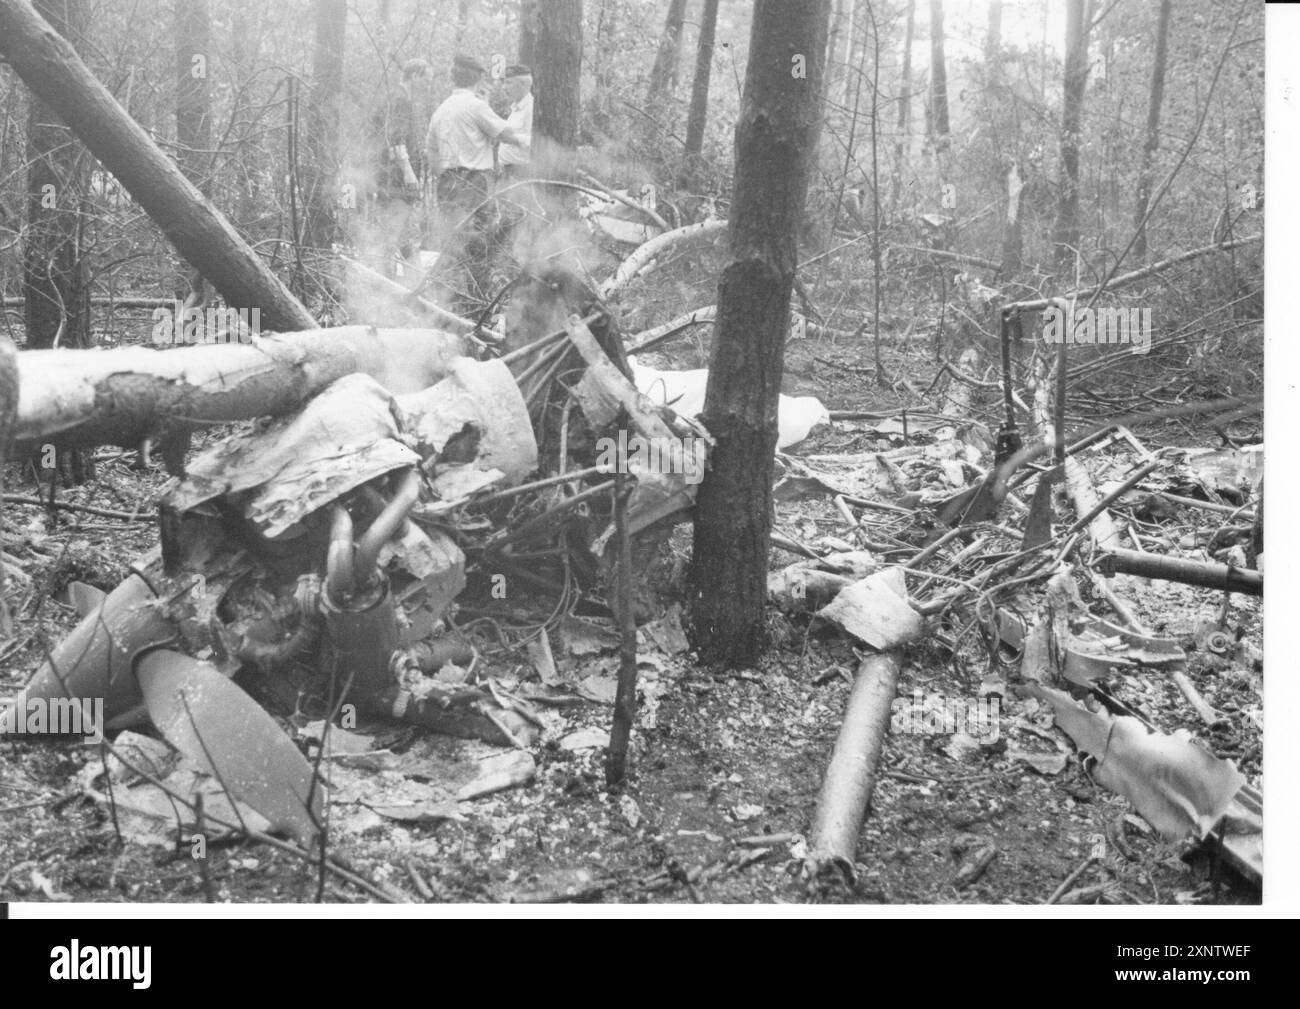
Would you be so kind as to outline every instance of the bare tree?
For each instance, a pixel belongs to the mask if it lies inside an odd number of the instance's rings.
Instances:
[[[212,113],[209,77],[212,54],[211,21],[208,0],[176,0],[174,14],[176,39],[175,44],[176,76],[176,124],[178,161],[183,171],[205,196],[212,196],[211,160],[212,138]],[[176,297],[191,304],[205,301],[205,282],[197,271],[190,271],[188,278],[180,282]]]
[[[946,151],[950,133],[945,52],[944,13],[942,0],[930,0],[930,41],[931,45],[930,120],[933,141],[937,151]]]
[[[667,14],[664,30],[659,43],[651,73],[646,105],[653,110],[665,97],[675,91],[678,83],[682,37],[686,6],[686,0],[671,0]]]
[[[582,0],[538,0],[538,31],[535,47],[536,83],[535,136],[570,151],[578,145],[580,106],[580,74],[582,55]],[[536,163],[538,151],[534,150],[533,158]]]
[[[854,0],[833,0],[831,13],[826,55],[825,90],[828,100],[833,100],[839,90],[849,68],[849,61],[847,55],[842,56],[840,52],[841,44],[845,37],[847,28],[851,33]]]
[[[1087,67],[1087,41],[1086,0],[1068,0],[1066,19],[1066,44],[1062,117],[1060,131],[1061,173],[1058,185],[1057,213],[1053,231],[1053,243],[1058,269],[1065,270],[1078,250],[1080,234],[1078,217],[1079,183],[1079,135]]]
[[[518,52],[518,58],[520,63],[531,66],[536,60],[536,49],[539,15],[538,0],[522,0],[520,7],[520,30]]]
[[[86,261],[82,254],[82,227],[88,164],[85,150],[55,111],[34,93],[29,108],[27,131],[27,216],[23,252],[24,318],[27,348],[84,347],[90,344],[90,292]],[[80,44],[88,22],[86,3],[39,0],[35,9],[62,37]],[[89,452],[59,448],[52,461],[45,452],[39,453],[38,466],[54,463],[61,477],[78,484],[93,477],[93,465]]]
[[[208,0],[176,0],[175,9],[177,94],[176,99],[176,116],[178,159],[185,173],[205,195],[211,195],[212,112],[209,79],[212,45],[211,21]]]
[[[1153,162],[1159,146],[1159,133],[1166,73],[1168,37],[1171,11],[1171,0],[1162,0],[1159,9],[1155,50],[1151,82],[1145,138],[1139,175],[1133,221],[1137,233],[1133,253],[1140,260],[1145,258],[1147,251],[1147,239],[1146,218],[1151,191]]]
[[[0,5],[0,53],[40,101],[49,105],[151,216],[177,248],[233,305],[259,307],[265,327],[285,331],[315,327],[315,320],[205,197],[195,188],[87,68],[70,44],[44,21],[28,0],[4,0]]]
[[[822,115],[822,89],[830,0],[756,0],[741,111],[735,137],[733,202],[729,219],[730,260],[719,283],[715,332],[703,420],[718,442],[697,499],[690,579],[692,641],[703,659],[738,666],[752,663],[764,646],[763,617],[771,524],[771,490],[777,412],[797,255],[797,231],[818,146]]]
[[[984,57],[990,81],[995,81],[1000,78],[1000,66],[1001,34],[1003,6],[1002,0],[990,0],[984,51]]]
[[[708,103],[715,34],[719,0],[705,0],[700,27],[696,61],[685,143],[685,154],[688,162],[701,154],[707,119]]]
[[[347,7],[346,0],[315,0],[315,43],[312,87],[308,109],[309,137],[309,158],[305,173],[304,195],[306,203],[306,244],[314,250],[329,250],[337,235],[337,196],[336,185]]]
[[[892,200],[895,207],[901,195],[902,168],[910,131],[912,58],[911,53],[914,36],[916,0],[908,0],[902,60],[897,127],[898,138],[895,145],[892,188]]]

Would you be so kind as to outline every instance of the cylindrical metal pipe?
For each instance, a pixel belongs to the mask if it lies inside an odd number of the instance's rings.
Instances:
[[[354,566],[355,575],[363,582],[367,582],[374,577],[378,555],[383,546],[402,525],[419,497],[421,482],[419,471],[413,467],[405,474],[392,500],[360,538],[357,542]]]
[[[321,607],[332,652],[337,662],[336,669],[341,682],[352,680],[350,695],[366,703],[394,684],[394,678],[390,670],[390,658],[400,643],[392,596],[386,580],[381,579],[377,593],[367,593],[364,598],[351,598],[347,606],[327,592],[322,596]]]
[[[326,589],[325,596],[338,603],[355,591],[356,585],[354,557],[353,526],[350,514],[340,505],[336,504],[332,507],[330,537],[327,558]]]
[[[1263,596],[1263,575],[1259,572],[1217,563],[1208,563],[1115,548],[1106,550],[1096,568],[1106,575],[1121,573],[1153,578],[1226,591]]]

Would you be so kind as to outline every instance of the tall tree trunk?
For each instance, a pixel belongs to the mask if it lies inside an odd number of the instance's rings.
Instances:
[[[930,0],[930,41],[931,45],[930,122],[936,151],[943,152],[947,150],[950,132],[945,53],[944,13],[942,0]]]
[[[1133,219],[1137,235],[1133,252],[1140,262],[1147,254],[1146,214],[1150,196],[1153,163],[1159,144],[1159,131],[1166,72],[1168,35],[1171,11],[1171,0],[1162,0],[1159,10],[1155,53],[1151,83],[1146,130]]]
[[[824,87],[828,104],[836,99],[850,70],[847,57],[840,52],[841,44],[845,37],[845,27],[851,29],[853,16],[852,11],[854,0],[833,0],[831,11],[826,56],[825,83]],[[836,112],[828,108],[828,118],[837,118]]]
[[[717,16],[719,7],[719,0],[704,0],[698,43],[697,55],[687,127],[684,153],[688,162],[701,155],[707,119],[708,103]],[[818,62],[822,58],[819,53]]]
[[[661,37],[651,73],[646,103],[650,109],[657,108],[665,97],[674,93],[678,84],[682,36],[687,0],[671,0],[667,14],[664,30]]]
[[[175,8],[177,93],[176,118],[178,159],[185,174],[205,196],[210,196],[212,191],[210,173],[212,141],[212,115],[209,78],[213,58],[211,24],[208,0],[176,0]]]
[[[610,101],[609,93],[612,82],[612,61],[611,56],[617,36],[617,4],[611,0],[598,0],[599,6],[597,13],[596,33],[594,51],[592,55],[592,69],[597,99],[603,103]]]
[[[1000,78],[1000,63],[1002,16],[1002,0],[990,0],[984,51],[984,58],[990,81],[995,81]]]
[[[536,49],[539,26],[539,8],[538,0],[522,0],[520,7],[520,23],[518,53],[518,62],[531,67],[536,61]]]
[[[1023,245],[1021,219],[1021,206],[1024,183],[1019,162],[1012,161],[1005,177],[1007,197],[1000,272],[1003,278],[1009,280],[1019,274],[1022,268],[1022,253]]]
[[[187,260],[201,270],[231,305],[259,309],[265,327],[286,331],[313,328],[315,320],[235,231],[215,207],[185,177],[86,67],[68,43],[39,15],[28,0],[0,1],[0,52],[37,97],[48,104],[64,119],[84,144],[124,186],[160,227]]]
[[[23,251],[24,316],[27,348],[82,348],[90,344],[90,289],[86,262],[82,256],[81,241],[88,161],[83,147],[53,109],[34,93],[29,108],[27,135],[27,219]],[[40,0],[38,11],[63,37],[80,43],[88,23],[85,0]],[[42,451],[34,456],[38,467],[54,466],[58,478],[78,484],[94,477],[90,453],[59,446],[53,455]]]
[[[1053,231],[1053,242],[1058,271],[1067,271],[1079,245],[1078,199],[1079,138],[1087,63],[1086,0],[1068,0],[1067,11],[1062,118],[1060,133],[1061,175],[1058,187],[1057,213]]]
[[[540,138],[542,149],[557,147],[572,151],[577,145],[579,136],[580,96],[580,75],[582,55],[582,0],[538,0],[538,33],[536,44],[535,146]],[[536,146],[532,160],[538,161]]]
[[[863,0],[846,0],[846,22],[844,27],[843,62],[846,68],[842,90],[843,95],[842,104],[850,109],[853,105],[857,88],[857,76],[853,69],[860,64],[861,51],[858,44],[864,18],[858,8]],[[828,88],[827,93],[833,97],[833,93]]]
[[[895,145],[892,187],[892,204],[896,206],[901,195],[902,185],[902,171],[910,134],[912,81],[912,50],[914,38],[916,0],[908,0],[902,62],[897,129],[898,138]]]
[[[763,612],[771,527],[771,490],[778,401],[797,258],[797,230],[815,160],[821,126],[825,44],[828,32],[829,0],[755,0],[742,109],[735,136],[733,200],[728,229],[732,257],[719,283],[715,332],[703,420],[718,442],[697,500],[690,578],[692,643],[703,659],[738,666],[753,663],[764,646]]]
[[[454,44],[457,49],[461,48],[465,41],[465,36],[475,12],[478,0],[457,0],[457,9],[454,38]]]
[[[175,49],[176,69],[176,125],[178,160],[183,172],[205,196],[212,196],[212,116],[209,77],[213,57],[210,14],[208,0],[176,0],[174,12],[176,39]],[[189,277],[177,283],[176,298],[188,304],[197,304],[206,300],[205,282],[197,271],[190,271]]]
[[[306,204],[306,245],[319,253],[328,253],[337,236],[337,186],[340,113],[344,63],[344,47],[347,13],[347,0],[315,0],[315,42],[312,89],[308,108],[309,156],[305,166],[303,191]],[[320,255],[306,289],[327,296],[331,285],[325,279],[325,255]]]
[[[250,234],[258,214],[258,157],[249,134],[254,113],[251,92],[255,76],[262,32],[242,2],[232,8],[230,49],[231,78],[228,85],[232,94],[231,121],[241,127],[233,136],[236,147],[230,162],[237,188],[234,213],[236,226],[245,234]]]

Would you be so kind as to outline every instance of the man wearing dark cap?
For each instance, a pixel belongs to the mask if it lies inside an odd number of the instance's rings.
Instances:
[[[507,123],[521,141],[518,145],[503,145],[498,153],[503,176],[508,182],[528,175],[531,158],[531,141],[533,114],[532,73],[530,66],[517,64],[505,68],[505,90],[511,103]]]
[[[437,108],[430,120],[426,143],[431,169],[438,175],[436,188],[443,235],[445,258],[466,270],[469,290],[457,290],[455,300],[462,311],[470,311],[485,294],[488,280],[487,241],[485,233],[491,222],[492,210],[484,205],[489,200],[494,142],[501,142],[503,151],[522,142],[519,136],[474,89],[485,78],[485,68],[471,57],[457,55],[452,66],[453,93]],[[473,211],[475,219],[454,236],[449,234]],[[462,287],[458,276],[455,286]]]

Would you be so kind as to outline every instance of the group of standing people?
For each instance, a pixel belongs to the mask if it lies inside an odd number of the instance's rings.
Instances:
[[[448,287],[454,310],[467,311],[482,301],[488,285],[489,247],[497,220],[491,197],[496,175],[508,182],[528,177],[531,158],[533,101],[531,68],[517,64],[506,68],[502,85],[510,104],[506,118],[499,116],[488,102],[487,69],[473,57],[457,55],[451,64],[452,93],[431,111],[435,72],[427,60],[413,59],[404,64],[400,87],[388,106],[384,120],[376,209],[381,238],[405,260],[412,263],[424,237],[415,208],[430,191],[437,201],[436,232],[442,257],[438,272]]]

